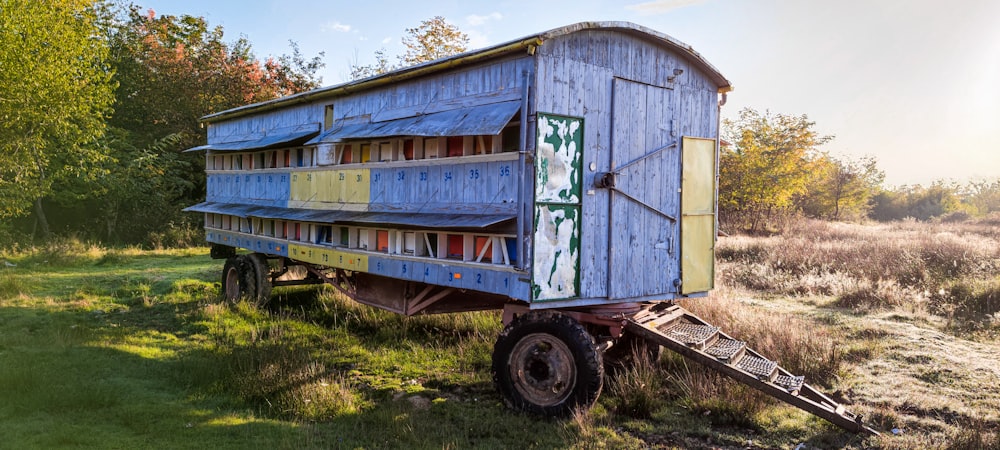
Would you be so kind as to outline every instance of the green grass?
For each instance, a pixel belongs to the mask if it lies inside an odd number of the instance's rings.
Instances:
[[[404,317],[347,301],[328,288],[276,288],[276,297],[267,308],[218,303],[221,262],[208,259],[207,249],[141,251],[137,249],[108,250],[79,245],[56,258],[56,251],[3,256],[18,266],[0,271],[0,444],[0,448],[562,448],[611,448],[744,446],[749,438],[761,446],[780,447],[793,440],[819,446],[853,446],[864,441],[789,407],[756,398],[746,406],[745,391],[727,384],[710,391],[732,394],[692,396],[690,373],[667,356],[656,364],[623,371],[606,379],[605,392],[595,408],[563,420],[539,418],[507,410],[493,388],[489,370],[493,343],[502,326],[497,312]]]

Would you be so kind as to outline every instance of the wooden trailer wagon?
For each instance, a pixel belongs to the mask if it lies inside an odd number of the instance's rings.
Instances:
[[[636,344],[666,347],[851,430],[863,429],[858,418],[768,359],[672,303],[676,299],[704,296],[713,287],[719,111],[731,84],[696,51],[666,35],[631,23],[589,21],[545,32],[511,42],[351,82],[204,116],[209,144],[189,150],[206,152],[207,200],[186,210],[205,214],[205,231],[214,258],[226,258],[222,280],[224,297],[267,300],[272,286],[318,282],[329,283],[357,301],[405,315],[502,309],[505,327],[495,345],[493,368],[495,383],[507,405],[553,416],[593,404],[603,387],[603,359],[620,357]]]

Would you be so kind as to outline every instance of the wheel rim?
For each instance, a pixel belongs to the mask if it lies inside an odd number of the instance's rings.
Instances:
[[[544,333],[534,333],[524,337],[515,345],[511,353],[509,366],[515,387],[523,398],[529,402],[541,406],[550,406],[558,404],[566,400],[572,392],[576,381],[576,367],[572,353],[566,344],[554,336]]]
[[[230,267],[226,273],[225,282],[225,296],[227,301],[237,301],[240,296],[240,274],[236,267]]]

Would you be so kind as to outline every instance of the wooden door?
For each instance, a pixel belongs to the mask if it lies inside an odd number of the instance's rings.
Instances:
[[[672,89],[616,78],[613,82],[613,129],[610,170],[614,176],[614,186],[610,188],[609,252],[608,269],[608,295],[610,299],[639,298],[675,292],[676,255],[675,242],[679,194],[679,151],[673,127]]]

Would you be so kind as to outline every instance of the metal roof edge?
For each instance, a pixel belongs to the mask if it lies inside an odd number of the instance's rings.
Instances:
[[[586,30],[616,29],[640,36],[650,37],[686,55],[689,60],[704,70],[717,85],[720,93],[732,91],[732,85],[721,73],[690,46],[666,34],[634,23],[621,21],[587,21],[564,26],[492,46],[463,53],[456,55],[403,68],[371,77],[303,92],[258,103],[250,104],[203,116],[199,121],[203,123],[212,123],[298,104],[302,104],[325,98],[339,96],[421,76],[454,67],[473,63],[542,45],[545,40]]]

